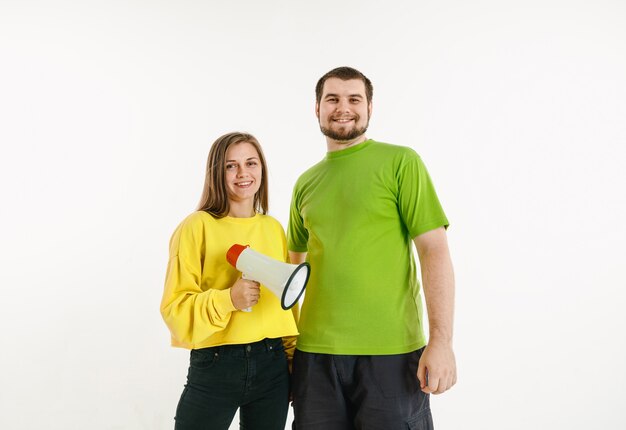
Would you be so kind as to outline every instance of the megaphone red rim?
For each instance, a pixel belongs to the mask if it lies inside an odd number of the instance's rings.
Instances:
[[[245,249],[249,247],[249,245],[247,245],[233,244],[229,249],[226,254],[227,261],[234,267],[236,267],[236,264],[238,259],[240,255]]]

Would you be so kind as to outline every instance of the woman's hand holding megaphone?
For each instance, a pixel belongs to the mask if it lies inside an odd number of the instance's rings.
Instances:
[[[258,303],[260,295],[260,284],[256,281],[240,278],[233,285],[230,289],[230,294],[233,305],[239,310],[244,310]]]

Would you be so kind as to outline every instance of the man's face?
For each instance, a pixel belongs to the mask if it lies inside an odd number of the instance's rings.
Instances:
[[[326,136],[336,141],[350,141],[364,134],[367,129],[371,112],[371,103],[367,103],[365,85],[361,79],[342,80],[338,78],[329,78],[324,84],[321,100],[316,106],[316,112],[322,133]]]

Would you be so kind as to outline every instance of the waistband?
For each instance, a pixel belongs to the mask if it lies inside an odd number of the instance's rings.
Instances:
[[[240,357],[244,357],[256,354],[275,351],[280,351],[284,349],[281,337],[272,339],[266,338],[259,341],[245,344],[223,345],[192,350],[190,354],[201,354],[222,355]]]

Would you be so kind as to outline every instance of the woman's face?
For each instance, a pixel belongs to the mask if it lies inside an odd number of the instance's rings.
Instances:
[[[249,202],[252,208],[254,201],[254,197],[260,187],[263,173],[259,154],[253,145],[247,142],[241,142],[230,146],[227,150],[225,160],[225,182],[229,201],[238,203]]]

